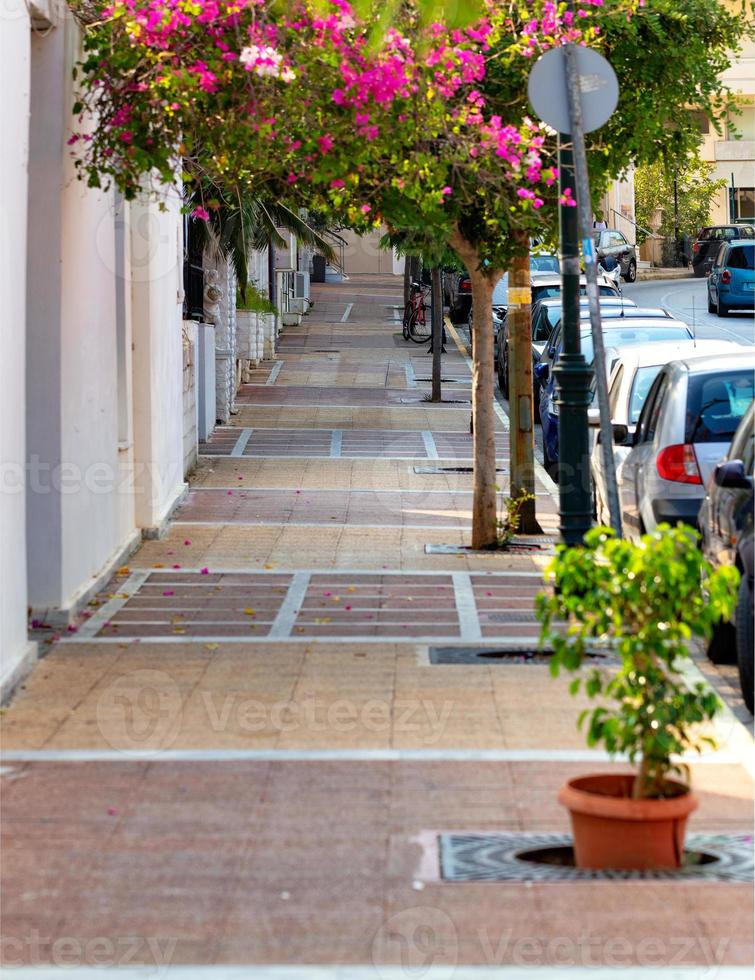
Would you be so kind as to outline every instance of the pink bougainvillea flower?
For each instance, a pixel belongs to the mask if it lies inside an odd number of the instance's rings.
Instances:
[[[202,567],[204,568],[200,569],[200,574],[204,575],[208,575],[209,573],[209,568],[207,567]]]
[[[199,220],[208,221],[210,217],[209,211],[202,206],[197,206],[191,211],[191,216]]]
[[[183,543],[186,546],[190,546],[191,544],[191,540],[187,539],[185,539]]]
[[[173,590],[164,590],[162,594],[164,595],[162,596],[174,596],[174,594],[175,594]]]

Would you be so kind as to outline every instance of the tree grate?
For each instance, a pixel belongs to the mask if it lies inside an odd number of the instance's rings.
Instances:
[[[641,871],[580,869],[573,864],[572,836],[563,834],[510,833],[506,834],[440,834],[438,838],[441,880],[450,882],[495,881],[569,882],[594,881],[690,881],[751,883],[753,879],[753,857],[752,836],[748,834],[688,834],[685,862],[680,869]]]
[[[520,643],[510,647],[492,646],[485,647],[473,646],[459,646],[429,647],[428,653],[430,665],[478,665],[482,666],[546,664],[550,661],[551,651],[534,648]],[[585,656],[588,662],[593,665],[603,664],[610,665],[618,662],[612,655],[600,652],[587,652]],[[511,613],[508,622],[530,622],[535,620],[534,613]]]

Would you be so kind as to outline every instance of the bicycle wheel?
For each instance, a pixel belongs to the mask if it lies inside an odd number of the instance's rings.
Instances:
[[[410,340],[410,323],[414,307],[411,300],[406,303],[403,314],[402,327],[402,333],[404,340]]]
[[[410,339],[414,342],[418,344],[428,343],[431,339],[432,331],[431,322],[426,315],[426,307],[423,305],[420,309],[414,311],[409,324]]]

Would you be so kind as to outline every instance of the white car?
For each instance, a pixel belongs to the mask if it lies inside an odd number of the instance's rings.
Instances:
[[[612,423],[625,426],[634,432],[650,387],[663,366],[670,361],[687,357],[732,353],[743,348],[732,341],[691,340],[649,344],[632,344],[616,348],[609,348],[606,352],[609,379],[608,384],[609,404]],[[600,421],[595,401],[587,413],[592,435],[591,471],[593,482],[595,515],[599,524],[610,525],[602,449],[598,432]],[[613,453],[618,482],[622,480],[622,466],[630,451],[631,446],[614,444]]]
[[[742,347],[731,353],[688,357],[668,363],[658,373],[647,394],[634,433],[629,425],[615,426],[614,442],[632,446],[621,467],[619,490],[622,519],[626,536],[633,539],[665,522],[673,525],[680,522],[696,526],[706,484],[716,465],[725,454],[740,421],[755,396],[755,347]]]

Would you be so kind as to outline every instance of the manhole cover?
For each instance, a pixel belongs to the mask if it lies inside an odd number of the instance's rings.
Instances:
[[[560,834],[511,833],[507,834],[439,834],[439,848],[441,879],[449,882],[488,881],[508,881],[571,882],[605,880],[648,881],[697,880],[750,883],[753,879],[753,860],[752,837],[747,834],[687,834],[685,862],[680,869],[651,871],[597,870],[576,868],[573,862],[572,837]]]

